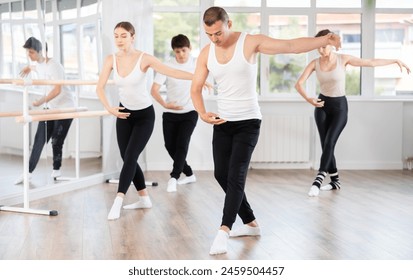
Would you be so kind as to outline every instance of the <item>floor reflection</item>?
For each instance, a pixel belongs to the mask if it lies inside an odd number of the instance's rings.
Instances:
[[[30,189],[34,189],[61,183],[63,181],[71,180],[76,178],[76,168],[75,159],[71,158],[63,160],[61,170],[62,176],[58,181],[51,177],[52,169],[52,159],[47,159],[41,159],[38,164],[35,171],[34,171],[30,180]],[[0,188],[0,198],[6,196],[23,193],[23,184],[15,185],[15,182],[22,173],[23,169],[21,156],[5,155],[1,154],[0,157],[0,177],[1,181]],[[81,178],[102,172],[102,162],[101,158],[86,158],[80,160],[79,177]]]

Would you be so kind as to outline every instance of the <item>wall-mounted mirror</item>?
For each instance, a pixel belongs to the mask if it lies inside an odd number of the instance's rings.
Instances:
[[[38,61],[30,59],[27,48],[23,47],[28,38],[33,37],[40,41],[42,46],[41,53],[48,63],[52,61],[57,65],[61,65],[65,80],[97,80],[101,57],[101,42],[98,38],[100,26],[101,10],[100,0],[0,0],[0,57],[0,80],[20,79],[20,71],[30,64],[33,70],[28,76],[33,79],[51,79],[51,76],[44,76]],[[67,121],[31,122],[29,128],[30,156],[43,145],[38,162],[30,177],[30,190],[59,186],[62,182],[73,181],[102,172],[102,119],[98,117],[72,120],[66,137],[60,133],[69,127]],[[16,184],[23,171],[23,124],[15,122],[15,116],[7,116],[7,113],[22,111],[23,98],[22,87],[2,82],[0,86],[0,122],[0,191],[0,200],[22,193],[23,184]],[[102,110],[102,106],[96,96],[94,85],[67,85],[61,87],[61,92],[68,92],[73,98],[73,106],[61,100],[55,104],[51,101],[36,107],[33,103],[44,98],[53,90],[54,86],[32,86],[28,88],[30,110],[49,110],[60,109],[56,104],[64,104],[60,107],[80,107],[90,110]],[[48,143],[36,143],[36,132],[43,141],[50,139]],[[59,166],[59,142],[63,142],[61,150],[61,166]]]

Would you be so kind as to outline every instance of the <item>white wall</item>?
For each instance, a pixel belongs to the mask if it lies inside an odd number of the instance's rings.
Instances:
[[[403,145],[403,150],[402,152],[403,158],[409,157],[413,157],[413,102],[407,102],[403,104],[403,137],[402,141]],[[408,168],[405,165],[404,168]]]
[[[336,151],[337,162],[339,169],[401,169],[403,166],[403,121],[403,102],[383,101],[353,101],[349,103],[349,121],[339,140]]]

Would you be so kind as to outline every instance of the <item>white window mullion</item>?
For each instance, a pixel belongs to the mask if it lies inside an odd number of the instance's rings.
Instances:
[[[374,8],[369,6],[367,0],[363,0],[362,5],[361,33],[361,57],[367,59],[374,58],[375,52],[375,15]],[[361,98],[365,98],[369,99],[374,97],[374,68],[370,67],[361,67]]]
[[[268,55],[266,55],[260,54],[260,60],[261,64],[260,69],[260,90],[259,94],[262,96],[268,95],[269,91],[269,59]],[[261,28],[260,33],[267,35],[269,34],[269,19],[270,13],[269,15],[268,10],[266,7],[266,0],[263,0],[262,3],[260,21],[261,19]]]
[[[317,24],[316,20],[317,16],[316,5],[316,0],[312,0],[308,15],[308,36],[311,37],[315,35],[318,31],[317,28]],[[311,77],[307,80],[306,85],[306,91],[310,94],[315,94],[315,96],[317,96],[316,89],[317,80],[316,79],[316,75],[311,75]],[[318,56],[318,55],[317,51],[312,51],[307,54],[307,64]]]

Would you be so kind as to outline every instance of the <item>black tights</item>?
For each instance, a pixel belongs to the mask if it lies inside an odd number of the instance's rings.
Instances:
[[[130,116],[126,119],[117,118],[116,124],[117,138],[118,144],[123,161],[123,165],[120,174],[118,189],[118,192],[126,194],[132,180],[138,192],[139,191],[145,189],[145,181],[143,173],[138,163],[139,156],[144,149],[153,131],[155,118],[155,113],[152,105],[142,110],[131,110],[125,109],[121,112],[129,112]],[[124,107],[121,103],[120,107]]]
[[[334,151],[336,144],[341,133],[346,125],[348,117],[348,106],[346,96],[336,97],[327,97],[321,94],[320,93],[319,98],[324,101],[324,107],[317,107],[314,113],[315,119],[319,134],[322,148],[322,153],[319,171],[327,172],[331,174],[337,172],[336,159],[335,161]]]
[[[32,173],[36,167],[40,158],[44,145],[49,142],[50,138],[52,138],[53,162],[53,170],[59,170],[62,164],[62,154],[63,146],[65,139],[67,135],[73,119],[65,119],[63,120],[41,121],[38,125],[31,154],[29,162],[29,172]]]

